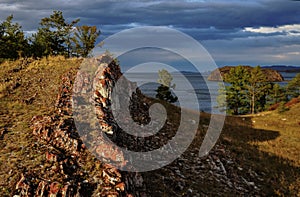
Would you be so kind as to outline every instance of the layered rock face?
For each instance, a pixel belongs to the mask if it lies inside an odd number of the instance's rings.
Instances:
[[[213,71],[212,71],[208,78],[208,80],[213,81],[220,81],[224,80],[225,73],[226,74],[228,74],[233,67],[234,69],[234,66],[227,66],[220,68]],[[272,82],[279,82],[284,81],[284,79],[280,73],[274,70],[266,68],[262,68],[262,70],[265,75],[267,79],[267,81]],[[247,66],[243,66],[250,71],[253,67]]]
[[[97,159],[91,155],[83,141],[89,135],[96,135],[95,139],[96,143],[86,145],[91,147],[95,156],[106,159],[109,162],[115,162],[121,165],[126,165],[126,160],[123,154],[116,145],[101,143],[104,138],[116,138],[117,127],[114,123],[111,113],[110,101],[112,88],[121,75],[120,68],[107,54],[100,57],[88,60],[91,65],[98,69],[95,77],[94,82],[88,72],[79,72],[75,81],[75,76],[69,73],[62,78],[62,83],[56,105],[56,114],[45,116],[36,116],[32,118],[32,123],[33,133],[37,138],[38,142],[45,145],[45,158],[44,171],[39,174],[35,174],[28,172],[24,172],[16,185],[16,195],[23,196],[126,196],[145,196],[145,188],[142,177],[139,173],[131,172],[122,172],[118,170],[113,166]],[[73,118],[73,114],[71,98],[72,94],[76,94],[73,102],[77,102],[76,98],[81,99],[82,102],[87,102],[92,100],[97,118],[97,128],[93,128],[88,126],[90,130],[83,136],[84,132],[79,134]],[[81,93],[86,93],[89,91],[94,91],[92,97],[83,97],[79,98]],[[128,82],[128,87],[134,88],[133,84]],[[74,81],[76,82],[74,92],[72,92]],[[89,120],[85,118],[85,123]]]

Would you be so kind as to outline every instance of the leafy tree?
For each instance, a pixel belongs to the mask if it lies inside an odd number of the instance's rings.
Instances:
[[[288,94],[292,97],[296,97],[300,96],[300,73],[298,73],[292,80],[288,82],[287,88]]]
[[[15,59],[21,56],[25,56],[27,55],[28,43],[21,28],[22,28],[18,23],[14,23],[12,22],[13,18],[13,15],[10,15],[0,25],[0,58],[5,59]]]
[[[157,98],[161,100],[164,100],[168,102],[173,103],[177,101],[178,99],[178,97],[177,96],[173,96],[171,90],[170,92],[170,87],[173,88],[175,88],[176,85],[175,84],[171,84],[173,79],[172,75],[166,70],[164,69],[160,70],[159,70],[158,74],[159,76],[158,83],[162,84],[157,88],[156,93],[157,91],[156,98]]]
[[[173,79],[172,75],[166,70],[164,69],[160,70],[158,72],[159,77],[158,82],[159,83],[167,87],[174,88],[176,87],[176,84],[171,84]]]
[[[95,46],[96,39],[97,39],[101,32],[99,30],[98,31],[96,26],[89,26],[83,25],[85,26],[80,26],[76,27],[76,31],[75,31],[73,39],[72,39],[75,44],[75,50],[78,56],[86,57],[88,56],[90,52]]]

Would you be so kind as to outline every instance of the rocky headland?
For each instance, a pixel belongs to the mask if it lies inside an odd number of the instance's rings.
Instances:
[[[212,73],[208,76],[208,80],[211,81],[223,81],[224,79],[225,74],[228,74],[233,67],[234,69],[234,66],[225,66],[210,72]],[[280,73],[278,71],[267,68],[262,68],[262,70],[265,75],[267,79],[267,81],[272,82],[279,82],[284,81],[284,79]],[[242,66],[244,67],[250,71],[250,70],[254,68],[250,66]]]

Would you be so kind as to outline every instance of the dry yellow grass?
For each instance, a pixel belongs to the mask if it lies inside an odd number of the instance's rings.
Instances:
[[[260,150],[271,153],[283,158],[289,159],[295,166],[300,167],[300,102],[291,107],[291,109],[283,113],[279,113],[276,111],[262,113],[252,118],[253,122],[253,127],[256,128],[261,129],[279,131],[279,136],[275,139],[269,140],[262,142],[252,142],[252,144],[257,145]]]
[[[235,116],[231,116],[227,117],[226,124],[223,130],[223,140],[228,141],[232,144],[233,151],[236,151],[241,159],[241,162],[245,162],[245,165],[249,165],[261,172],[266,173],[267,177],[264,191],[268,191],[269,194],[281,196],[300,196],[300,112],[300,102],[298,104],[291,106],[290,110],[283,113],[278,113],[278,111],[264,112],[255,115]]]
[[[65,73],[73,69],[75,71],[80,65],[81,60],[77,59],[65,59],[61,57],[50,57],[38,60],[28,59],[22,59],[15,61],[9,61],[5,62],[0,65],[0,150],[0,196],[10,196],[15,187],[16,182],[19,178],[22,171],[39,170],[44,158],[43,149],[40,145],[34,146],[37,140],[33,137],[30,125],[30,121],[34,115],[38,115],[51,114],[53,110],[61,82],[61,76]],[[25,102],[32,97],[32,103]]]

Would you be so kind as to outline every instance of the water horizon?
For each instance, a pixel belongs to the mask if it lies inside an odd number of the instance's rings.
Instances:
[[[193,72],[185,72],[181,73],[177,72],[171,72],[173,79],[172,83],[176,85],[174,89],[171,89],[173,95],[184,98],[184,104],[177,102],[173,104],[189,109],[201,111],[214,114],[218,114],[222,113],[219,108],[215,107],[218,105],[216,99],[218,95],[219,85],[220,81],[211,81],[207,80],[209,73],[202,74]],[[154,98],[157,92],[155,91],[160,84],[157,81],[158,77],[158,73],[152,72],[154,73],[144,72],[146,73],[139,72],[141,73],[135,72],[137,73],[125,73],[124,76],[131,81],[137,83],[138,86],[142,93],[150,97]],[[279,82],[274,82],[284,87],[289,81],[295,77],[297,73],[283,72],[279,72],[283,77],[285,81]],[[192,94],[196,94],[198,101],[199,107],[194,107],[198,105],[191,101]],[[182,76],[183,76],[190,82],[191,86],[187,86]]]

